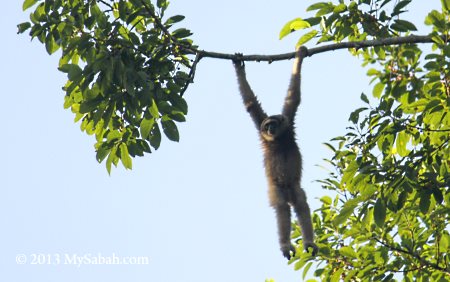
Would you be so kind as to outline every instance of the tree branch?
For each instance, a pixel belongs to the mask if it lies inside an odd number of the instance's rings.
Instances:
[[[308,52],[307,56],[309,57],[320,53],[342,49],[354,48],[358,49],[368,47],[383,46],[404,44],[423,43],[433,43],[432,36],[428,35],[410,35],[410,36],[379,39],[356,42],[344,42],[331,44],[312,48],[308,48]],[[289,53],[270,55],[240,55],[239,59],[245,61],[266,61],[270,63],[276,61],[293,59],[295,56],[295,52],[291,52]],[[230,60],[237,59],[235,54],[220,53],[197,49],[190,47],[188,48],[182,47],[193,54],[199,54],[201,58],[205,57]],[[446,41],[447,38],[442,38]]]
[[[373,239],[382,245],[388,248],[392,251],[396,251],[410,256],[416,259],[420,262],[422,266],[428,267],[434,269],[450,274],[450,270],[446,267],[442,267],[435,263],[430,262],[421,257],[418,253],[408,250],[396,247],[389,244],[378,238],[374,237]]]

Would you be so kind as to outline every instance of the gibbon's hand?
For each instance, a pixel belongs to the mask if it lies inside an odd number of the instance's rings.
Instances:
[[[236,58],[232,60],[233,63],[235,68],[238,69],[245,69],[245,65],[244,61],[240,59],[243,55],[242,53],[235,53]]]
[[[302,45],[300,46],[296,49],[296,57],[299,57],[303,59],[304,57],[308,56],[308,51],[307,47],[306,47]]]

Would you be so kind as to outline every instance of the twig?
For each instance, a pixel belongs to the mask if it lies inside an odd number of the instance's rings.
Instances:
[[[195,73],[197,64],[198,64],[202,57],[200,53],[197,53],[195,58],[190,68],[190,72],[189,73],[188,78],[184,87],[181,91],[179,96],[183,96],[187,89],[189,85],[190,84],[194,82]]]
[[[390,249],[391,251],[395,251],[409,255],[420,261],[424,267],[425,266],[434,269],[439,270],[448,274],[450,274],[450,270],[446,268],[442,267],[435,263],[430,262],[424,259],[418,254],[414,252],[396,247],[389,244],[375,237],[373,239],[382,245]]]

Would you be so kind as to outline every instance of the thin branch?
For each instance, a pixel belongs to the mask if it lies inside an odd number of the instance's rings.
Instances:
[[[202,57],[200,53],[197,53],[195,58],[190,68],[190,74],[189,72],[188,78],[184,87],[180,93],[180,96],[183,96],[187,89],[189,85],[190,84],[194,82],[195,73],[197,64],[201,59]]]
[[[180,47],[181,48],[191,48],[191,46],[187,46],[172,35],[168,29],[161,21],[161,17],[156,14],[153,6],[150,6],[146,4],[144,0],[141,0],[142,3],[145,9],[151,18],[154,22],[154,25],[162,31],[162,33],[168,37],[171,44],[172,43]]]
[[[114,9],[114,7],[109,3],[103,0],[99,0],[99,2],[110,8],[112,12]]]
[[[392,251],[395,251],[411,256],[416,259],[424,266],[444,272],[448,274],[450,274],[450,270],[447,268],[442,267],[435,263],[430,262],[424,259],[417,253],[404,249],[393,246],[375,237],[373,239],[382,245],[388,248]]]
[[[411,35],[410,36],[379,39],[355,42],[344,42],[331,44],[312,48],[308,48],[308,52],[307,56],[312,56],[316,54],[342,49],[354,48],[358,49],[368,47],[382,46],[419,43],[434,43],[431,35]],[[245,61],[266,61],[270,63],[276,61],[293,59],[295,56],[295,52],[291,52],[289,53],[270,55],[240,55],[239,59]],[[199,54],[203,57],[232,60],[237,59],[236,54],[232,54],[213,52],[197,49],[190,47],[183,47],[184,49],[192,54]]]

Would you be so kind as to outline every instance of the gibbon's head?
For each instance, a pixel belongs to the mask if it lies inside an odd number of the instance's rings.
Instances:
[[[288,118],[283,115],[272,115],[274,116],[270,116],[263,120],[263,121],[260,128],[260,132],[263,138],[267,141],[272,141],[274,140],[283,133],[285,132],[288,127]]]

